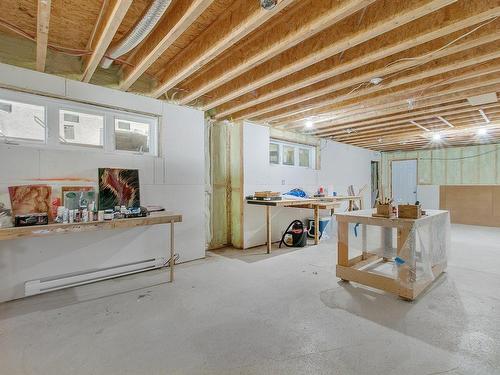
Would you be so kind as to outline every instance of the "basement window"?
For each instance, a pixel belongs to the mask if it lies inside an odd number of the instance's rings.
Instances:
[[[116,150],[146,154],[153,154],[157,151],[155,149],[156,129],[156,121],[149,119],[132,119],[119,117],[115,117],[115,126],[114,130],[115,146]]]
[[[315,164],[315,159],[316,147],[302,144],[297,144],[275,140],[271,140],[269,146],[269,164],[291,166],[309,168],[314,168]]]
[[[79,111],[65,110],[59,110],[59,120],[60,131],[59,135],[61,144],[72,144],[99,147],[103,147],[104,141],[104,115],[86,113]]]
[[[37,105],[14,101],[0,100],[0,139],[7,143],[11,140],[21,140],[33,142],[46,142],[46,110],[45,106]]]

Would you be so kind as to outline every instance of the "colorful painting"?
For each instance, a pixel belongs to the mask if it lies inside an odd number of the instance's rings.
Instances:
[[[116,206],[136,207],[140,207],[140,197],[139,174],[139,170],[127,169],[99,168],[98,178],[99,184],[99,193],[98,204],[99,210],[112,209]]]
[[[62,194],[62,201],[65,208],[72,209],[78,209],[81,207],[88,207],[92,202],[96,202],[96,195],[95,191],[93,187],[83,186],[80,187],[76,186],[66,186],[61,188]]]
[[[11,206],[13,215],[20,215],[36,213],[46,213],[50,215],[51,197],[52,190],[50,186],[44,185],[27,185],[23,186],[13,186],[8,188],[11,202]]]

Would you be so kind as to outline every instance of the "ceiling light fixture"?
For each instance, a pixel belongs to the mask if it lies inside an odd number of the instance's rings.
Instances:
[[[481,137],[484,136],[486,136],[488,133],[488,129],[484,127],[480,127],[482,128],[477,129],[477,135]]]
[[[436,142],[440,141],[441,139],[441,135],[438,133],[434,133],[432,136],[432,140]]]
[[[307,120],[305,124],[306,128],[310,129],[312,128],[314,124],[311,120]]]
[[[371,79],[370,82],[371,84],[376,85],[380,84],[381,83],[383,79],[379,77],[375,77]]]
[[[263,9],[268,10],[272,10],[276,6],[278,1],[276,0],[260,0],[260,4]]]

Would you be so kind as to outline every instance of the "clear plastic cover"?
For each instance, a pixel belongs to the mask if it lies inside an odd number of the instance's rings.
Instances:
[[[447,254],[450,244],[450,218],[448,212],[441,212],[437,214],[432,214],[409,225],[394,228],[363,224],[349,224],[349,254],[350,258],[364,253],[368,256],[375,254],[382,260],[378,263],[367,267],[367,271],[385,274],[387,276],[392,276],[399,281],[402,287],[412,288],[417,284],[424,284],[434,280],[439,273],[447,267]],[[398,239],[401,243],[398,249]]]

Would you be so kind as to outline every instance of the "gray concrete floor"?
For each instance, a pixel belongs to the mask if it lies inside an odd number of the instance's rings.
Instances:
[[[174,285],[166,283],[167,271],[155,271],[6,303],[0,305],[0,374],[339,374],[500,374],[500,229],[463,226],[453,226],[448,272],[438,279],[430,290],[412,304],[389,295],[354,284],[339,283],[334,274],[336,251],[332,242],[297,250],[283,250],[268,256],[258,249],[243,253],[229,250],[208,254],[208,258],[179,266]]]

